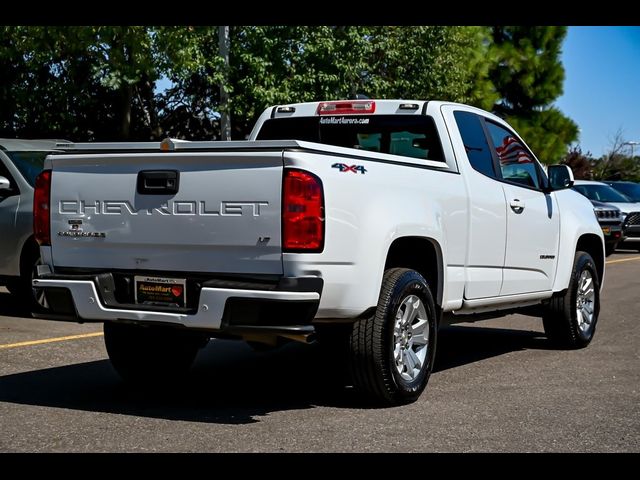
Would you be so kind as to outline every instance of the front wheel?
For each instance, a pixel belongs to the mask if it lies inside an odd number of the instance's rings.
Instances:
[[[568,288],[560,295],[553,297],[547,306],[543,315],[543,322],[545,333],[550,341],[562,348],[574,349],[586,347],[594,336],[599,313],[600,303],[599,293],[600,287],[598,275],[593,258],[586,252],[578,251],[575,255],[571,279]]]
[[[617,243],[612,243],[614,244],[605,244],[605,256],[609,256],[614,252],[617,247]]]
[[[436,309],[428,283],[418,272],[404,268],[393,268],[385,272],[377,308],[373,316],[355,322],[350,335],[350,359],[352,378],[355,387],[371,399],[389,405],[405,404],[415,401],[426,387],[433,367],[437,335]]]
[[[140,384],[159,383],[167,380],[175,380],[184,377],[192,364],[199,349],[205,345],[208,339],[188,331],[162,327],[152,327],[110,322],[104,322],[104,336],[107,352],[114,368],[121,377],[127,382]]]

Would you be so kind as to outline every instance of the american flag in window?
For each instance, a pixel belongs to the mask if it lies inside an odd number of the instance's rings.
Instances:
[[[496,151],[500,160],[500,164],[529,163],[534,162],[530,155],[518,140],[512,136],[509,135],[504,137],[501,145],[496,147]]]

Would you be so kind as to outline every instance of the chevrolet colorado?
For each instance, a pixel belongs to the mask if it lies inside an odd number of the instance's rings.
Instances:
[[[550,166],[547,175],[525,142],[504,120],[475,107],[440,101],[362,100],[303,103],[270,107],[260,117],[248,141],[190,142],[167,139],[160,143],[73,144],[47,157],[44,172],[37,178],[34,201],[34,226],[43,261],[33,285],[44,290],[54,318],[85,322],[104,322],[106,349],[115,368],[125,380],[137,382],[183,374],[208,338],[223,337],[272,344],[283,339],[306,341],[342,338],[348,350],[347,363],[354,386],[370,398],[390,405],[415,401],[427,384],[433,365],[440,320],[466,321],[523,309],[542,317],[548,339],[565,348],[585,347],[593,337],[598,317],[605,258],[603,234],[589,200],[571,189],[573,177],[567,166]]]

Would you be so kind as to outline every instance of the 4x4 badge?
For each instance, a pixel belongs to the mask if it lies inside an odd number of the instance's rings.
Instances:
[[[336,168],[340,170],[340,172],[344,173],[349,172],[356,173],[361,172],[359,173],[365,174],[367,171],[363,165],[347,165],[343,163],[336,163],[332,165],[332,168]]]

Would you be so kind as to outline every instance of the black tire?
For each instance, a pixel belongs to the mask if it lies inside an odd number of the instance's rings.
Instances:
[[[19,280],[11,280],[7,282],[5,286],[9,293],[17,297],[19,296],[20,288],[20,284]]]
[[[600,303],[599,294],[600,284],[594,260],[588,253],[579,250],[575,255],[571,278],[568,288],[561,294],[554,296],[546,307],[543,316],[543,323],[546,336],[556,346],[560,348],[575,349],[586,347],[591,341],[594,336],[599,313]],[[593,289],[594,295],[592,304],[593,317],[588,327],[581,329],[577,311],[578,293],[581,275],[585,271],[589,272],[593,281]]]
[[[21,276],[10,283],[7,288],[15,297],[22,307],[32,312],[44,312],[48,309],[48,305],[42,289],[33,288],[32,281],[36,277],[37,271],[37,266],[41,264],[41,260],[38,247],[33,244],[27,244],[21,258]]]
[[[617,247],[617,243],[613,244],[605,244],[605,256],[609,256],[614,252]]]
[[[424,278],[416,271],[404,268],[392,268],[385,272],[378,304],[374,315],[369,318],[358,320],[353,325],[350,337],[350,364],[353,383],[359,391],[375,402],[390,405],[399,405],[415,401],[426,387],[433,367],[437,338],[437,324],[435,304],[429,286]],[[413,295],[417,296],[425,308],[429,330],[424,361],[419,368],[419,373],[411,380],[404,379],[396,366],[394,355],[394,326],[398,310],[403,306],[403,302]]]
[[[145,385],[178,380],[185,377],[194,360],[199,349],[205,345],[208,339],[192,332],[162,327],[152,327],[110,322],[104,322],[104,336],[107,352],[114,368],[127,383]]]
[[[262,353],[272,351],[278,348],[279,348],[280,345],[273,345],[261,342],[253,341],[246,341],[247,345],[255,352],[258,353]]]

